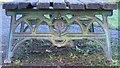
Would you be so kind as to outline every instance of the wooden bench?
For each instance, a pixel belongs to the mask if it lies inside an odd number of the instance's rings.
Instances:
[[[8,2],[3,4],[3,9],[7,10],[6,11],[6,15],[9,16],[11,16],[10,31],[9,42],[8,48],[8,52],[6,58],[5,63],[9,63],[11,62],[11,58],[13,55],[16,48],[22,43],[33,38],[39,39],[43,39],[50,40],[53,44],[54,46],[61,47],[66,45],[67,43],[68,45],[68,41],[72,40],[76,40],[83,39],[83,38],[95,41],[101,46],[105,53],[107,58],[107,60],[111,61],[112,59],[111,52],[110,39],[107,16],[112,16],[113,12],[113,10],[117,8],[116,4],[108,2],[101,0],[52,0],[39,0],[39,2]],[[80,26],[81,30],[81,32],[73,33],[68,32],[69,28],[70,30],[70,25],[75,23],[78,24]],[[94,30],[93,22],[96,22],[103,28],[104,32],[105,33],[95,33]],[[45,31],[43,32],[37,32],[38,29],[41,24],[45,24],[48,25],[50,32]],[[106,40],[106,44],[104,44],[100,41],[104,39]],[[102,17],[102,19],[100,19],[95,15],[101,15]],[[21,28],[18,30],[16,30],[18,26],[19,27]],[[20,16],[19,18],[16,16]],[[76,27],[75,25],[74,27]]]

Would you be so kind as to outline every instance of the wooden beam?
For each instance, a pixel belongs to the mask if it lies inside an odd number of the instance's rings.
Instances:
[[[80,2],[84,3],[85,7],[85,9],[101,9],[101,5],[95,1],[93,0],[77,0]]]
[[[18,9],[32,9],[34,7],[30,4],[32,3],[26,2],[19,2],[18,5]]]
[[[38,4],[37,5],[37,9],[49,9],[50,5],[50,0],[39,0]]]
[[[64,0],[53,0],[53,8],[56,9],[66,9],[66,2],[65,4]]]
[[[12,9],[17,9],[18,6],[16,5],[19,3],[13,2],[8,2],[3,4],[3,9],[12,10],[10,9],[14,10]]]
[[[70,9],[75,9],[73,10],[80,9],[85,9],[84,4],[83,3],[76,0],[68,0]]]

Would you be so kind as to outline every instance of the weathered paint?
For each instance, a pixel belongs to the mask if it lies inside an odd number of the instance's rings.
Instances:
[[[85,39],[90,39],[96,41],[103,49],[105,53],[108,60],[110,60],[112,59],[111,55],[110,42],[110,38],[108,26],[107,17],[107,15],[108,17],[111,12],[112,14],[112,11],[101,11],[93,10],[95,11],[91,10],[87,11],[89,10],[83,11],[66,10],[23,10],[25,11],[21,10],[17,10],[11,11],[13,10],[9,11],[11,10],[7,11],[7,15],[12,16],[11,20],[11,24],[10,37],[8,49],[7,61],[8,59],[9,61],[12,59],[10,59],[15,50],[19,45],[20,44],[24,42],[26,40],[34,38],[39,39],[45,39],[50,40],[53,44],[55,46],[61,47],[66,45],[68,41],[73,40],[87,38]],[[61,33],[61,32],[59,32],[57,33],[54,31],[52,25],[55,25],[53,24],[52,24],[54,19],[61,19],[61,18],[65,20],[68,23],[66,23],[68,27],[65,29],[67,30]],[[89,26],[91,26],[94,21],[95,21],[100,25],[101,25],[104,30],[104,33],[102,34],[94,33],[90,34],[88,29],[92,27]],[[70,24],[73,24],[71,23],[75,21],[77,23],[78,23],[82,30],[82,33],[71,33],[67,32],[68,29],[70,29]],[[37,30],[39,26],[44,20],[47,25],[48,25],[51,32],[49,33],[37,33]],[[19,33],[15,32],[15,31],[17,27],[22,21],[26,22],[23,24],[27,24],[28,26],[26,29],[22,28],[24,27],[22,24],[21,28],[21,31]],[[31,24],[29,23],[31,22],[27,20],[32,18],[35,18],[39,20],[35,22],[37,22],[36,27],[33,28]],[[87,24],[88,22],[88,26],[84,27],[81,23],[83,23],[80,19],[84,21],[85,20],[81,18],[85,18],[88,19]],[[22,14],[24,16],[22,17],[16,21],[14,16],[18,14]],[[105,39],[106,39],[106,43],[108,44],[104,45],[102,44],[104,43],[100,43],[102,42],[96,39],[102,39],[100,38]],[[103,20],[98,19],[100,18],[95,17],[95,15],[103,15]],[[73,15],[73,17],[71,19],[66,16],[67,13],[68,15],[68,13]],[[31,33],[27,33],[24,31],[28,28],[30,28]],[[47,18],[43,15],[46,14],[50,14],[50,19]],[[16,43],[12,44],[12,43],[14,39],[18,39],[18,41]],[[57,43],[56,40],[64,40],[61,42]],[[62,35],[60,36],[59,37],[59,33]],[[63,23],[65,24],[64,21]],[[14,45],[13,47],[11,46]],[[59,12],[60,11],[62,12]]]

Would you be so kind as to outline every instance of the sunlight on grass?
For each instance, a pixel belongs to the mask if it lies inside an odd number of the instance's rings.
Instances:
[[[113,13],[113,15],[108,17],[109,27],[112,28],[117,28],[118,30],[118,11],[120,11],[120,10],[114,10]]]
[[[118,13],[120,10],[113,10],[113,15],[112,16],[108,16],[108,19],[109,27],[114,29],[118,29]],[[96,15],[96,16],[102,20],[102,16],[100,15]],[[93,24],[97,26],[99,25],[95,24]]]

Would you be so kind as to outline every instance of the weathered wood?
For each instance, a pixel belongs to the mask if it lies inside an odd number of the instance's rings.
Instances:
[[[65,4],[64,0],[53,0],[53,8],[56,9],[66,9],[66,2]]]
[[[85,9],[84,4],[83,3],[76,0],[68,0],[70,9],[76,9],[74,10],[79,9]]]
[[[94,10],[110,10],[117,9],[117,4],[116,4],[102,0],[39,0],[39,2],[8,2],[3,4],[3,9],[11,10],[12,8],[12,10],[19,9],[30,9],[31,8],[32,10],[33,7],[37,7],[37,9],[51,9],[52,6],[52,9],[67,9],[78,10],[76,9],[80,10],[78,9],[87,10],[85,9],[89,10],[93,9]]]
[[[64,0],[66,4],[66,7],[69,7],[69,3],[68,0]]]
[[[8,10],[13,9],[17,9],[17,3],[15,2],[8,2],[3,4],[3,9],[7,9]]]
[[[113,10],[113,9],[117,9],[117,5],[115,3],[112,3],[104,0],[87,0],[88,3],[88,6],[86,6],[86,9],[87,7],[91,7],[89,4],[91,3],[95,3],[91,5],[94,5],[94,8],[96,7],[97,10],[97,7],[98,7],[98,9],[100,8],[101,10]],[[96,3],[97,5],[95,5]],[[80,1],[83,1],[83,0]],[[86,0],[85,1],[86,1]],[[98,5],[98,6],[97,6]]]
[[[110,10],[117,9],[117,4],[115,3],[110,2],[103,0],[94,0],[95,2],[100,4],[102,9],[105,10]]]
[[[101,9],[101,5],[93,0],[77,0],[80,2],[84,3],[86,9]]]
[[[50,5],[50,0],[39,0],[39,3],[37,5],[37,9],[49,9]]]
[[[30,4],[32,3],[24,2],[19,2],[18,5],[18,9],[29,9],[34,7]]]
[[[101,4],[103,9],[106,10],[110,10],[117,9],[117,4],[111,3],[103,3]]]
[[[34,7],[38,6],[37,5],[37,2],[33,2],[30,4]]]

